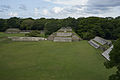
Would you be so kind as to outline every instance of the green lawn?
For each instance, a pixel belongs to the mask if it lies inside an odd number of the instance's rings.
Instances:
[[[74,42],[70,43],[56,43],[48,41],[34,42],[14,42],[4,39],[0,39],[0,80],[107,80],[108,76],[113,73],[115,69],[109,70],[105,68],[103,64],[105,60],[101,55],[99,51],[90,46],[87,41]]]
[[[5,37],[18,36],[25,36],[25,34],[21,33],[9,34],[2,32],[0,32],[0,37]]]

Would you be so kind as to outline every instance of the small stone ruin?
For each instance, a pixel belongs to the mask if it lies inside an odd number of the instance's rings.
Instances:
[[[13,41],[41,41],[48,40],[46,38],[40,37],[7,37]]]
[[[90,40],[91,41],[88,41],[93,47],[98,48],[99,48],[104,45],[111,46],[112,44],[112,42],[110,41],[97,36],[95,38]]]
[[[108,60],[110,61],[109,55],[112,50],[113,46],[111,41],[107,40],[97,36],[98,37],[96,37],[93,39],[92,39],[89,41],[88,42],[90,45],[97,49],[99,49],[103,51],[102,55]]]
[[[102,54],[106,59],[110,61],[110,57],[109,54],[112,50],[113,48],[113,44],[112,46],[102,53]]]
[[[48,41],[49,40],[56,42],[66,42],[79,41],[82,39],[74,32],[73,31],[71,27],[66,27],[68,28],[63,27],[56,32],[52,34],[48,37]]]
[[[111,43],[111,41],[106,40],[100,37],[96,37],[92,40],[96,41],[102,45],[106,45],[104,44],[110,45]]]
[[[92,40],[88,41],[88,43],[94,47],[95,49],[96,47],[96,49],[100,47],[100,45],[96,43]]]
[[[6,30],[5,33],[20,33],[22,31],[20,29],[16,28],[10,28]]]

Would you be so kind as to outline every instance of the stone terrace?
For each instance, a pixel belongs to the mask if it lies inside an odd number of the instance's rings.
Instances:
[[[66,27],[68,28],[63,27],[56,32],[52,34],[48,37],[48,40],[51,40],[55,42],[66,42],[79,41],[81,40],[78,35],[73,32],[71,27]]]

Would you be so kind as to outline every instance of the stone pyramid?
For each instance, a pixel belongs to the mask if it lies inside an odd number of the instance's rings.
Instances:
[[[74,32],[73,31],[71,27],[65,27],[67,28],[63,27],[56,32],[52,34],[48,37],[48,40],[51,40],[55,42],[66,42],[79,41],[82,39]]]

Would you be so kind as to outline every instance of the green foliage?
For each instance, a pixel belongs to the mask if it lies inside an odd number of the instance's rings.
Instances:
[[[107,62],[104,63],[107,68],[110,68],[117,67],[117,71],[116,74],[111,75],[109,78],[109,80],[120,80],[120,39],[119,39],[115,42],[114,47],[110,54],[110,60],[111,61]]]
[[[4,19],[0,19],[0,31],[4,31],[8,28],[7,24],[7,20]]]
[[[45,24],[45,28],[44,29],[46,33],[46,35],[49,35],[56,31],[60,28],[59,23],[57,20],[50,20]]]
[[[20,27],[21,19],[16,17],[11,17],[11,18],[7,20],[7,26],[10,28],[19,28]]]
[[[45,26],[46,20],[45,18],[40,18],[42,19],[38,19],[34,20],[34,23],[32,27],[32,30],[43,30]]]
[[[20,29],[25,30],[31,30],[34,23],[34,20],[30,19],[27,19],[23,20],[23,21],[20,26]]]
[[[95,37],[92,33],[88,32],[82,32],[81,35],[82,38],[86,40],[89,40]]]
[[[104,38],[106,39],[110,39],[114,40],[119,38],[120,36],[120,20],[119,16],[115,18],[109,17],[104,18],[98,17],[88,17],[86,18],[82,17],[77,19],[70,17],[63,19],[47,19],[43,18],[37,19],[27,18],[23,19],[15,17],[13,17],[9,19],[0,19],[0,31],[4,31],[8,28],[18,28],[22,30],[45,30],[45,35],[47,35],[47,36],[58,30],[59,28],[64,27],[72,27],[72,28],[81,38],[89,40],[90,39],[95,36],[99,36]]]
[[[40,33],[40,31],[34,30],[36,31],[32,31],[29,33],[25,34],[25,36],[30,37],[45,37],[45,35]]]

